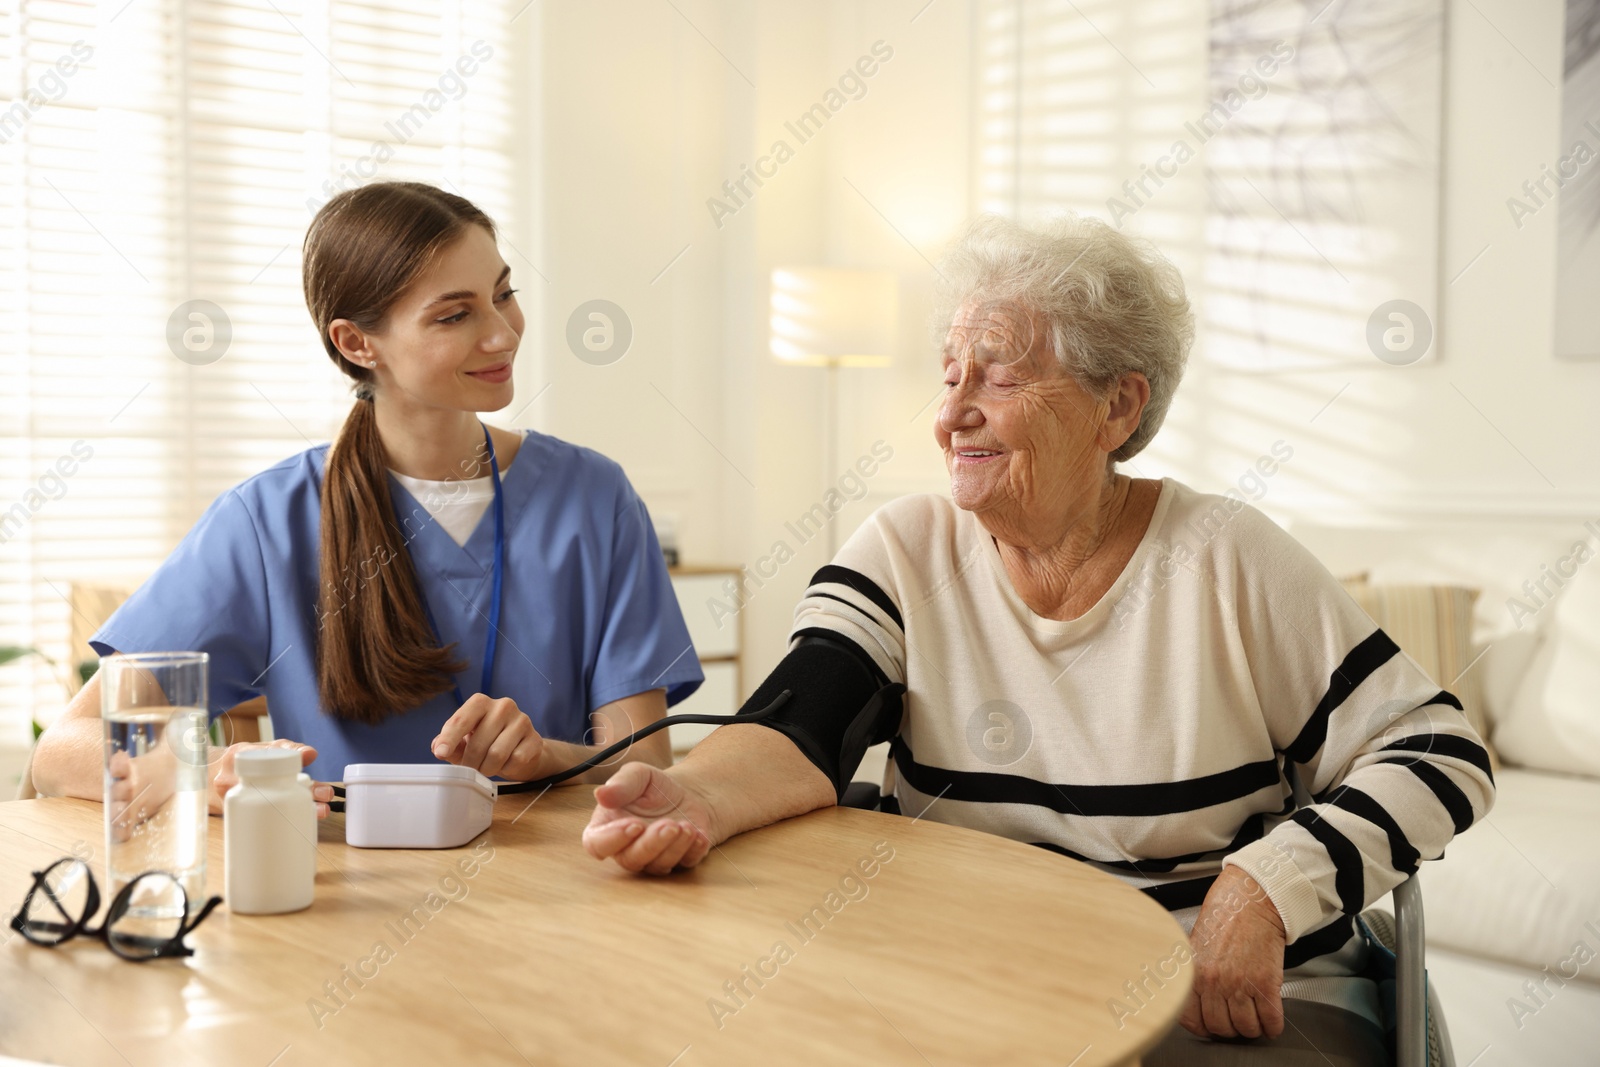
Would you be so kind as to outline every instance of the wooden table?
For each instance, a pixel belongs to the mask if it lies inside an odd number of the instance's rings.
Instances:
[[[587,857],[579,840],[593,803],[591,787],[563,785],[536,800],[503,798],[491,829],[466,848],[437,851],[385,851],[348,848],[338,814],[321,826],[316,903],[299,914],[251,918],[219,908],[193,936],[194,957],[134,965],[88,939],[47,950],[12,934],[0,949],[0,1054],[63,1064],[341,1066],[345,1064],[619,1064],[684,1067],[706,1064],[1098,1065],[1135,1063],[1174,1023],[1192,979],[1187,965],[1163,983],[1184,936],[1175,921],[1147,897],[1086,866],[1024,844],[936,822],[847,809],[823,810],[733,839],[693,870],[662,879],[635,876]],[[10,920],[35,870],[76,849],[103,875],[101,805],[75,799],[0,802],[0,920]],[[222,826],[211,819],[208,883],[214,893],[222,886]],[[1126,982],[1142,983],[1144,1006],[1135,1012]],[[1112,998],[1126,1005],[1119,1025]]]

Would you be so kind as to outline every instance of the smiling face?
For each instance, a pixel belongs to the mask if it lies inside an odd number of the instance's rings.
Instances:
[[[363,331],[344,318],[330,324],[330,334],[345,356],[363,367],[376,360],[377,393],[390,402],[402,399],[408,404],[469,411],[492,411],[506,407],[514,397],[511,370],[525,322],[509,283],[509,271],[487,230],[472,224],[425,268],[389,310],[378,331]]]
[[[1060,514],[1071,510],[1106,478],[1107,453],[1101,433],[1112,401],[1098,399],[1076,382],[1051,352],[1042,322],[1014,307],[968,303],[955,312],[946,340],[943,359],[946,392],[935,423],[935,437],[945,456],[955,503],[964,510],[1028,516]]]

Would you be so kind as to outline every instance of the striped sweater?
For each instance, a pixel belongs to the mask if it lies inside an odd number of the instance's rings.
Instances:
[[[822,632],[853,642],[870,656],[883,678],[909,687],[883,788],[889,809],[1006,836],[1088,862],[1149,893],[1189,930],[1206,892],[1225,864],[1241,866],[1259,881],[1282,915],[1287,933],[1286,977],[1348,973],[1335,962],[1354,959],[1351,917],[1407,877],[1489,809],[1494,789],[1487,754],[1459,708],[1359,607],[1307,549],[1238,498],[1203,494],[1166,478],[1148,529],[1121,575],[1093,608],[1075,620],[1055,621],[1033,614],[1011,586],[994,541],[971,514],[932,494],[898,499],[874,513],[815,577],[796,611],[791,639]]]

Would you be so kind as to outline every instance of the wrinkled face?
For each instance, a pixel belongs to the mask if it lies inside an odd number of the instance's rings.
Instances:
[[[942,358],[946,391],[935,424],[935,437],[945,456],[956,506],[978,513],[991,510],[1058,513],[1084,498],[1105,476],[1107,451],[1097,446],[1098,430],[1105,420],[1109,401],[1098,400],[1070,377],[1051,351],[1043,324],[1027,312],[1012,306],[968,303],[956,311],[948,333]]]
[[[491,411],[506,407],[514,397],[511,370],[525,322],[509,284],[509,271],[488,232],[475,224],[438,256],[390,310],[381,331],[367,334],[378,369],[379,390],[392,396],[397,391],[414,403],[460,410]]]

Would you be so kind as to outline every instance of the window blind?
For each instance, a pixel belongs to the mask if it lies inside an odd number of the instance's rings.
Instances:
[[[1172,5],[1148,0],[979,0],[976,42],[978,150],[976,181],[978,209],[1030,221],[1065,210],[1102,217],[1161,242],[1193,241],[1194,192],[1170,181],[1157,195],[1135,206],[1121,186],[1164,153],[1204,90],[1204,21]],[[1111,199],[1120,197],[1136,210],[1127,218],[1111,218]]]
[[[493,1],[459,5],[421,0],[141,0],[100,2],[0,0],[0,343],[0,645],[33,645],[69,667],[70,591],[75,583],[135,586],[157,566],[216,495],[269,465],[332,436],[351,405],[346,381],[326,358],[304,306],[299,268],[301,242],[313,212],[337,190],[375,179],[418,179],[467,196],[511,235],[517,228],[514,5]],[[62,678],[34,659],[0,669],[0,744],[26,742],[30,717],[47,722],[65,705]]]

